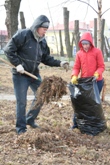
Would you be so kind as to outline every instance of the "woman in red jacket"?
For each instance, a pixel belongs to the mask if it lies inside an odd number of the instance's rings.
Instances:
[[[95,47],[94,48],[92,37],[90,33],[88,32],[87,32],[83,34],[79,42],[79,44],[80,50],[77,52],[75,62],[73,67],[72,74],[71,83],[76,84],[77,84],[78,75],[80,72],[80,77],[92,77],[92,76],[96,77],[98,88],[100,93],[102,89],[104,81],[103,80],[102,74],[105,68],[103,56],[101,50]],[[77,124],[75,120],[75,115],[73,121],[74,124],[72,128],[77,128]]]

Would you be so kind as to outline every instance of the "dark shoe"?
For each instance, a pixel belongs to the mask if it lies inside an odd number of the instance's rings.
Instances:
[[[77,125],[73,125],[73,126],[68,129],[70,130],[72,130],[79,127]]]
[[[78,126],[76,125],[74,125],[70,128],[73,129],[78,128]]]
[[[20,135],[26,132],[28,130],[20,130],[22,131],[18,132],[18,135]]]
[[[30,123],[27,123],[27,125],[29,125],[33,128],[39,128],[39,126],[34,122]]]

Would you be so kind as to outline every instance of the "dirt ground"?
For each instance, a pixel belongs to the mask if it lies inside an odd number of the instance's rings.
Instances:
[[[48,104],[44,104],[40,113],[36,121],[41,128],[37,129],[33,129],[28,126],[28,130],[25,134],[18,136],[15,131],[15,105],[16,105],[15,101],[0,100],[0,165],[82,165],[92,165],[90,164],[99,165],[110,165],[110,102],[108,101],[102,103],[102,105],[107,124],[107,129],[101,133],[96,136],[92,136],[80,133],[78,129],[73,130],[73,131],[69,129],[72,124],[72,120],[73,110],[70,99],[67,100],[60,100],[57,102],[52,102]],[[13,84],[12,84],[10,68],[6,65],[0,64],[0,93],[9,94],[14,94],[13,89]],[[57,68],[52,68],[48,67],[40,66],[40,70],[42,78],[45,76],[51,76],[53,75],[61,77],[69,83],[70,81],[71,67],[67,73],[63,69]],[[106,81],[106,95],[110,94],[110,63],[106,63],[106,69],[104,73],[104,77]],[[27,111],[31,103],[32,102],[28,100],[27,105]],[[28,94],[32,94],[30,88]]]

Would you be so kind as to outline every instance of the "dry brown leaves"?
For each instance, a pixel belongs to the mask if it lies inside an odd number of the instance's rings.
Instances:
[[[38,98],[33,109],[39,106],[39,105],[43,105],[44,102],[49,103],[51,101],[56,101],[62,97],[62,96],[67,94],[67,86],[66,88],[67,82],[65,81],[60,77],[54,76],[54,75],[49,77],[45,77],[40,86],[37,92],[36,93],[36,97]]]

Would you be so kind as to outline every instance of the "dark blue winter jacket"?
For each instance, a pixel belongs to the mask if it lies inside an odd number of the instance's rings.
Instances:
[[[41,62],[45,64],[46,65],[59,67],[61,61],[57,60],[56,60],[51,56],[50,55],[50,51],[46,41],[45,38],[40,38],[40,40],[37,40],[35,34],[36,31],[40,26],[43,22],[49,22],[48,18],[46,16],[42,15],[36,19],[30,29],[24,29],[20,30],[13,36],[4,49],[5,52],[10,62],[15,66],[22,64],[25,70],[33,74],[35,74],[39,73],[39,69],[38,67]],[[13,70],[14,72],[16,71],[14,70]]]

